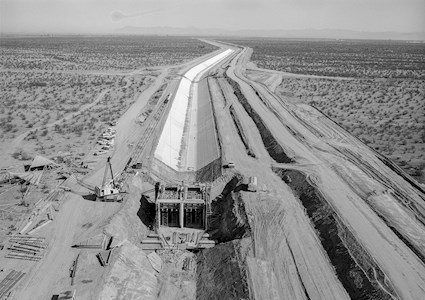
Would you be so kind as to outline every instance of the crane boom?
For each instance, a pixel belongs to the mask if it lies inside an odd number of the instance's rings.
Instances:
[[[112,183],[113,183],[113,187],[115,187],[114,177],[112,167],[110,160],[110,156],[109,158],[108,156],[107,163],[109,166],[110,171],[111,175]]]
[[[108,169],[108,165],[110,165],[110,157],[107,158],[107,163],[105,167],[105,170],[102,182],[101,187],[105,186],[107,177]]]

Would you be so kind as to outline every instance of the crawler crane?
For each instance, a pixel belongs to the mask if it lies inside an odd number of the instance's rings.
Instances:
[[[96,197],[96,201],[114,201],[121,202],[123,199],[121,191],[120,193],[119,185],[116,184],[114,178],[112,167],[110,160],[110,157],[108,157],[103,178],[102,185],[100,186],[96,186],[95,189]],[[108,169],[109,169],[111,176],[111,181],[107,182]]]

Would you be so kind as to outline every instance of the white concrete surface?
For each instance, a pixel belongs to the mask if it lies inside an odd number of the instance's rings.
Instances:
[[[194,170],[199,170],[221,156],[213,113],[213,109],[208,88],[208,84],[207,80],[203,80],[198,83],[193,85],[193,93],[192,104],[190,109],[191,115],[189,119],[189,126],[184,135],[188,137],[186,147],[183,152],[184,163],[181,167],[185,167],[187,171]]]
[[[182,156],[184,148],[188,146],[188,143],[196,143],[196,138],[191,140],[188,135],[184,133],[186,120],[196,120],[197,106],[197,97],[191,98],[191,92],[194,86],[197,85],[196,81],[200,79],[209,69],[232,53],[234,50],[228,49],[197,65],[186,72],[181,80],[178,88],[168,116],[161,134],[155,153],[155,157],[174,169],[181,171],[187,171],[186,164],[187,158]],[[197,122],[189,122],[188,132],[197,132],[196,128],[190,128],[190,126],[197,126]],[[190,108],[194,107],[195,111],[189,111],[190,100],[194,100]],[[192,163],[193,166],[197,165]]]

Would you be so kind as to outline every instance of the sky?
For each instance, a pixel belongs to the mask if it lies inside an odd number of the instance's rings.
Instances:
[[[149,27],[165,26],[178,27],[215,28],[233,30],[247,29],[272,30],[279,29],[286,30],[309,29],[336,29],[372,32],[425,32],[425,0],[0,0],[0,33],[113,33],[118,29],[126,26]]]

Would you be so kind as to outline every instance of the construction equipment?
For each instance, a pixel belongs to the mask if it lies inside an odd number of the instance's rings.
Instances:
[[[248,189],[248,191],[252,192],[256,192],[257,190],[257,177],[253,176],[249,178]]]
[[[235,168],[235,163],[231,162],[227,163],[229,164],[222,166],[225,168]]]
[[[122,194],[119,189],[119,185],[116,184],[114,179],[114,175],[112,170],[112,166],[110,160],[110,156],[109,158],[108,156],[103,179],[102,184],[101,186],[96,186],[95,189],[96,197],[96,201],[114,201],[121,202],[123,199]],[[108,170],[109,169],[111,176],[111,181],[107,182]]]

